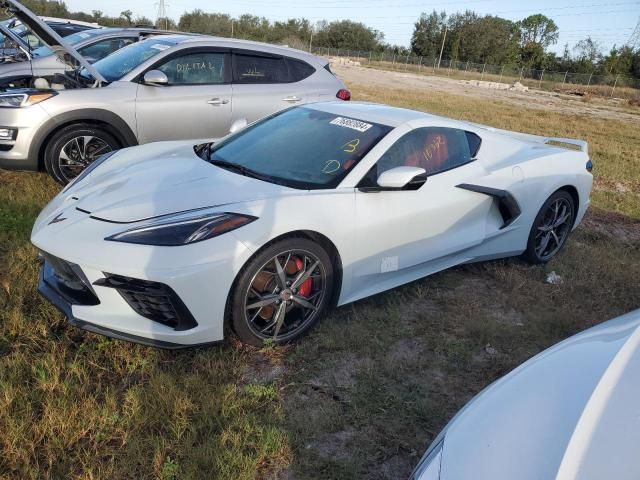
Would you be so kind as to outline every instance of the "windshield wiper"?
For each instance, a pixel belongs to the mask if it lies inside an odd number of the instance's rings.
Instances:
[[[210,163],[216,166],[241,174],[241,175],[257,179],[274,183],[274,178],[268,175],[261,174],[242,165],[233,162],[229,162],[224,160],[210,160]]]

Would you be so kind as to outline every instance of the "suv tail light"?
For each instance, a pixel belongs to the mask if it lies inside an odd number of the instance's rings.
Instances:
[[[341,89],[337,92],[336,96],[339,100],[340,99],[344,101],[349,101],[351,98],[351,94],[349,90],[345,89]]]
[[[586,164],[586,170],[591,173],[593,169],[593,163],[591,159],[590,158]]]

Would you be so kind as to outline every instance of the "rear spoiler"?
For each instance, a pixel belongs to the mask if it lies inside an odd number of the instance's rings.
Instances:
[[[493,132],[519,139],[523,141],[536,143],[573,150],[581,151],[588,155],[588,143],[583,140],[559,137],[548,137],[504,130],[470,122],[466,122],[472,125]]]

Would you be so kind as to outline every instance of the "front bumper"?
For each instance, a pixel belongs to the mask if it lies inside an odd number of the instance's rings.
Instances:
[[[200,344],[186,345],[149,338],[142,337],[118,331],[99,325],[88,322],[77,318],[73,315],[72,302],[64,292],[63,288],[55,278],[52,267],[48,263],[43,262],[40,272],[38,287],[38,292],[66,316],[71,325],[80,329],[112,338],[148,346],[166,349],[178,349],[215,344],[220,342],[208,342]]]
[[[0,168],[27,170],[37,170],[38,166],[38,153],[36,148],[31,148],[37,143],[36,139],[39,129],[51,118],[40,105],[36,104],[29,107],[17,108],[0,108],[0,128],[16,129],[17,133],[14,140],[0,140]]]

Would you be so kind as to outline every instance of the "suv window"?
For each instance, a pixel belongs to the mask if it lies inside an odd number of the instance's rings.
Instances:
[[[93,63],[126,46],[135,42],[136,39],[132,37],[125,37],[123,38],[116,38],[106,39],[84,47],[79,49],[79,53]]]
[[[302,80],[310,76],[315,72],[315,68],[303,61],[291,58],[287,58],[286,61],[288,65],[289,69],[289,82],[297,82]]]
[[[368,173],[363,181],[363,186],[375,185],[377,177],[383,172],[399,166],[413,166],[424,168],[428,176],[437,174],[460,166],[469,163],[474,159],[472,153],[477,153],[480,138],[475,134],[458,129],[437,127],[426,127],[413,130],[402,137],[386,151],[376,164]],[[469,137],[475,142],[470,146]]]
[[[235,53],[234,56],[234,82],[238,83],[253,84],[284,83],[289,83],[289,78],[287,64],[283,57],[275,57],[241,54]]]
[[[203,52],[189,54],[177,57],[170,60],[156,69],[163,72],[167,75],[170,85],[216,84],[224,84],[224,64],[225,52]]]

